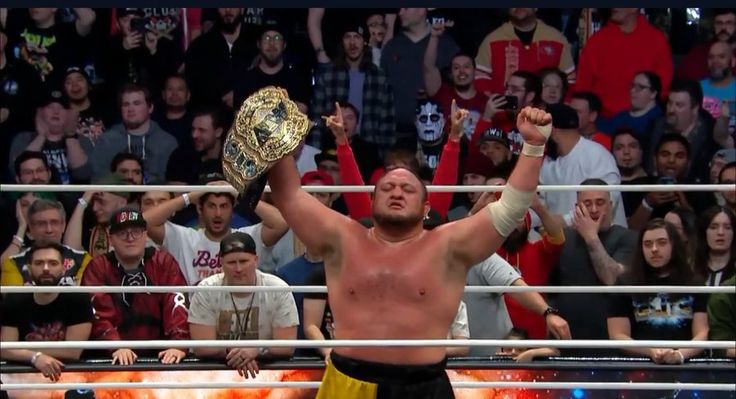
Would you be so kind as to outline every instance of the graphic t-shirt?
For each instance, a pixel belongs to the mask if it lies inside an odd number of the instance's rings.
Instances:
[[[2,304],[2,317],[0,321],[1,326],[17,327],[19,334],[19,341],[64,341],[67,327],[83,323],[91,323],[94,317],[89,294],[79,293],[62,293],[52,302],[45,305],[38,305],[33,298],[33,294],[10,294]]]
[[[714,118],[718,118],[721,114],[722,103],[725,101],[729,102],[730,113],[732,118],[736,115],[736,79],[732,79],[731,83],[725,87],[716,87],[712,85],[709,79],[705,79],[700,82],[703,92],[703,108],[711,114]]]
[[[445,117],[446,122],[444,128],[444,132],[449,132],[451,125],[450,120],[452,99],[454,99],[458,107],[468,110],[468,116],[464,123],[463,129],[466,137],[470,140],[476,127],[477,123],[485,110],[485,106],[488,100],[488,96],[480,92],[476,92],[476,95],[470,99],[465,99],[459,96],[449,84],[443,83],[438,92],[434,95],[434,99],[440,104],[442,112]]]
[[[88,138],[93,145],[106,129],[106,125],[105,121],[107,118],[102,109],[93,103],[90,107],[84,110],[80,111],[78,117],[77,134]]]
[[[177,261],[186,280],[188,285],[195,285],[202,280],[213,275],[221,272],[221,266],[219,254],[220,245],[219,241],[211,241],[205,234],[205,230],[186,227],[167,222],[165,226],[165,236],[162,247],[172,254]],[[257,254],[262,254],[265,247],[261,237],[262,223],[238,229],[231,229],[231,232],[243,232],[251,235],[256,244]]]
[[[291,292],[282,291],[258,292],[245,296],[235,296],[228,292],[214,292],[200,291],[192,294],[188,320],[191,323],[216,327],[216,339],[220,340],[273,339],[273,329],[299,326],[299,321],[295,302]],[[285,282],[276,276],[256,270],[256,286],[288,286]],[[203,280],[199,286],[225,286],[224,273],[218,273]]]
[[[45,156],[50,167],[56,170],[61,184],[69,184],[71,181],[71,177],[66,150],[66,144],[64,139],[56,142],[53,142],[46,140],[42,148],[42,152]]]

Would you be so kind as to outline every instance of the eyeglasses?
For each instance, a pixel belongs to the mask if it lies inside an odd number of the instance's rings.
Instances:
[[[261,37],[262,42],[263,41],[268,42],[282,42],[284,39],[282,35],[278,34],[270,35],[266,34]]]
[[[638,83],[634,83],[631,85],[631,89],[637,91],[641,91],[645,89],[651,89],[651,86],[643,85]]]
[[[141,237],[145,231],[144,229],[136,228],[134,229],[129,229],[118,231],[112,234],[116,237],[123,240],[129,239],[133,239],[133,240],[137,239]]]

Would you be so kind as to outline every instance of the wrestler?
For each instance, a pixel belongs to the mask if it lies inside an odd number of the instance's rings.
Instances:
[[[335,320],[335,339],[446,339],[464,289],[467,270],[493,254],[523,218],[536,191],[545,145],[551,129],[551,116],[542,110],[526,107],[518,114],[517,127],[525,141],[524,148],[500,200],[487,206],[486,210],[464,219],[444,225],[430,231],[423,228],[422,220],[429,211],[426,188],[417,176],[402,168],[390,170],[376,183],[372,214],[374,227],[367,229],[356,221],[330,210],[302,189],[293,156],[287,156],[274,165],[268,176],[274,202],[304,245],[318,251],[324,260],[330,304]],[[317,398],[454,398],[453,391],[445,371],[446,347],[340,347],[333,350]],[[451,117],[452,124],[462,124],[467,115],[466,110],[456,110]],[[328,127],[340,123],[334,119],[329,119]]]

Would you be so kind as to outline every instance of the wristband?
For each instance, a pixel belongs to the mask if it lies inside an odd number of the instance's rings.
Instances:
[[[524,142],[522,147],[521,154],[531,157],[540,157],[544,156],[545,149],[545,145],[534,145]]]
[[[191,203],[188,193],[184,193],[182,196],[183,202],[184,200],[185,207],[188,207]]]
[[[13,235],[13,241],[17,242],[21,248],[24,244],[24,239],[21,237],[17,235]]]
[[[42,354],[42,352],[37,352],[31,357],[30,361],[30,364],[34,366],[35,366],[35,363]]]
[[[87,208],[88,206],[88,202],[83,198],[79,198],[78,200],[78,204],[83,208]]]
[[[682,351],[676,350],[678,351],[674,351],[678,354],[679,358],[679,364],[684,364],[685,360],[684,355],[680,352]]]
[[[652,210],[653,212],[653,208],[646,200],[646,198],[643,198],[641,204],[645,209],[651,212]]]

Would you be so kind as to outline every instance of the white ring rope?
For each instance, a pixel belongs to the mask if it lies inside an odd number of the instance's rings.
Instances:
[[[37,350],[60,349],[164,349],[181,346],[191,348],[271,347],[306,348],[365,347],[463,347],[467,346],[478,347],[486,346],[497,347],[519,347],[523,348],[536,347],[577,348],[666,348],[729,349],[736,346],[736,341],[695,341],[651,340],[519,340],[485,339],[450,340],[446,339],[423,339],[411,340],[391,339],[375,340],[338,339],[334,340],[146,340],[94,341],[25,341],[3,342],[3,349],[32,349]]]
[[[236,292],[240,293],[261,292],[289,292],[322,293],[328,292],[326,286],[29,286],[2,286],[2,293],[143,293],[198,292]],[[619,294],[650,293],[695,294],[734,293],[734,286],[721,286],[717,287],[703,286],[465,286],[465,293],[501,293],[528,292],[551,293],[614,293]]]
[[[171,185],[35,185],[4,184],[0,186],[0,192],[77,192],[94,191],[117,192],[144,192],[155,191],[178,192],[236,192],[233,186]],[[724,184],[678,184],[668,185],[651,184],[647,185],[539,185],[536,191],[547,192],[596,191],[639,192],[706,191],[710,192],[715,191],[723,192],[735,190],[734,185]],[[505,186],[497,185],[427,185],[428,192],[502,192]],[[356,185],[324,186],[311,185],[301,187],[308,192],[327,192],[331,193],[342,192],[374,192],[374,186],[370,185],[360,186]],[[270,187],[266,186],[266,191],[270,192]]]
[[[0,389],[11,391],[18,390],[73,390],[80,389],[85,390],[94,389],[98,390],[127,389],[238,389],[281,388],[314,389],[319,388],[321,381],[280,381],[266,382],[245,380],[241,382],[118,382],[84,383],[18,383],[0,384]],[[618,382],[548,382],[526,381],[513,382],[503,381],[458,381],[450,383],[454,389],[510,388],[537,390],[561,390],[576,389],[599,390],[667,390],[708,391],[736,391],[736,386],[732,384],[704,383],[640,383]]]

